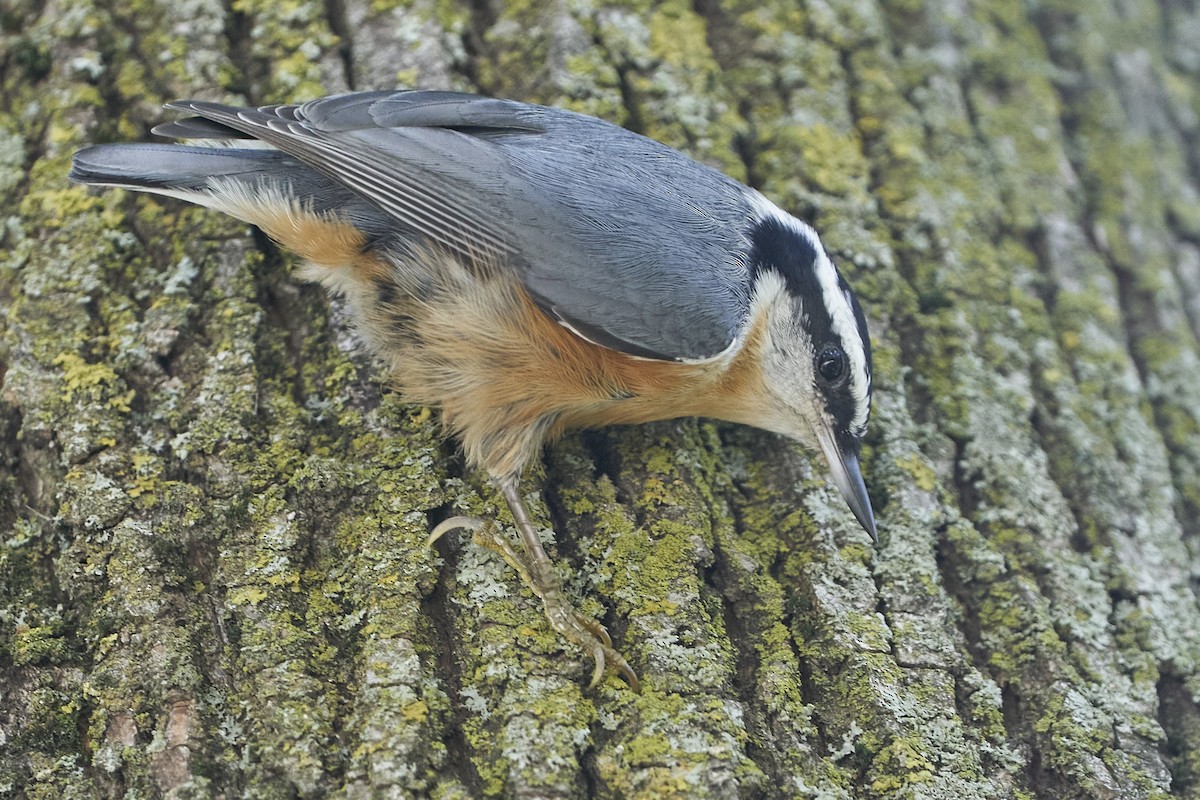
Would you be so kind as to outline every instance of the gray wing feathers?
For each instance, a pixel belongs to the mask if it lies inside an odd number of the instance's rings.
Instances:
[[[541,132],[545,129],[538,121],[541,116],[539,107],[507,100],[488,98],[457,92],[441,91],[422,91],[418,92],[373,92],[329,97],[309,102],[299,108],[300,115],[309,123],[322,131],[341,131],[371,128],[409,128],[490,129],[523,132]]]
[[[308,188],[344,203],[381,209],[382,215],[355,213],[378,229],[381,217],[390,217],[399,235],[418,235],[473,259],[486,258],[515,270],[534,298],[548,312],[591,340],[624,352],[664,359],[704,359],[726,350],[741,330],[749,305],[750,276],[743,260],[747,247],[742,235],[752,214],[746,188],[660,144],[605,122],[562,110],[448,92],[370,92],[324,98],[301,105],[238,108],[190,100],[169,106],[198,115],[156,129],[179,138],[257,138],[278,149],[273,163],[259,150],[223,149],[242,154],[240,168],[280,169]],[[207,163],[193,163],[184,170],[198,175]]]
[[[498,260],[515,251],[501,227],[490,218],[489,209],[501,198],[480,196],[479,180],[468,183],[474,165],[470,146],[483,146],[463,134],[444,129],[381,129],[373,127],[324,130],[307,123],[302,106],[270,106],[257,109],[239,109],[212,103],[178,102],[169,107],[190,111],[216,123],[260,139],[343,184],[384,210],[407,228],[467,257]],[[370,104],[360,100],[346,105],[345,113],[352,117],[363,115]],[[354,94],[344,98],[357,101]]]
[[[694,162],[664,145],[591,118],[575,117],[565,131],[550,127],[550,135],[505,141],[510,167],[541,192],[521,208],[525,228],[539,233],[521,244],[530,264],[524,283],[543,305],[598,342],[641,355],[699,360],[723,352],[738,336],[748,311],[750,278],[743,234],[752,215],[744,188],[719,173]]]
[[[253,139],[253,137],[224,125],[199,117],[188,117],[182,119],[158,125],[152,129],[152,133],[165,137],[179,139],[202,139],[217,140],[240,139]]]

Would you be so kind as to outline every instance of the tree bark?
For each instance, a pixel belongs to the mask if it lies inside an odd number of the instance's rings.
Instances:
[[[177,0],[0,0],[0,772],[0,797],[865,798],[1200,798],[1200,7],[1192,0],[987,3],[701,0],[685,3]],[[174,96],[265,104],[396,84],[456,88],[566,106],[623,123],[729,172],[814,224],[867,307],[875,346],[875,406],[864,464],[883,540],[874,549],[827,480],[819,458],[765,432],[692,420],[573,434],[548,449],[523,486],[575,599],[607,626],[645,685],[636,695],[614,676],[587,692],[590,663],[549,631],[536,601],[502,561],[457,533],[427,548],[429,525],[455,512],[509,518],[496,497],[439,436],[437,414],[392,394],[336,301],[291,277],[292,263],[257,232],[185,204],[67,186],[69,154],[87,143],[145,138]]]

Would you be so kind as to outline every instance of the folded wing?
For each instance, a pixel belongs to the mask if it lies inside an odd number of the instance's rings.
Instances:
[[[160,126],[155,132],[181,139],[258,139],[286,156],[285,172],[307,167],[318,175],[299,184],[326,188],[332,182],[391,218],[402,235],[415,235],[471,259],[514,270],[540,307],[580,335],[608,347],[647,358],[705,360],[736,346],[749,306],[745,232],[753,212],[747,188],[663,145],[600,120],[561,110],[452,92],[358,92],[295,105],[240,108],[198,101],[180,101],[169,106],[196,115]],[[250,156],[245,168],[267,167],[269,156]]]

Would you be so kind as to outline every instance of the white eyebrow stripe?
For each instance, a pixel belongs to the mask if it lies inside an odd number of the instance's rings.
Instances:
[[[866,362],[865,347],[851,306],[838,285],[838,276],[832,262],[821,247],[816,265],[818,278],[822,288],[824,302],[830,314],[832,329],[844,344],[844,350],[850,362],[852,379],[850,386],[855,405],[855,415],[851,421],[851,429],[856,432],[866,425],[869,408],[868,399],[871,383],[871,378]]]

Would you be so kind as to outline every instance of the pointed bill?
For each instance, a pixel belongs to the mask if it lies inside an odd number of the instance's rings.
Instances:
[[[856,518],[877,545],[878,537],[870,501],[860,469],[857,454],[839,446],[832,431],[819,431],[818,436],[822,450],[829,464],[834,481]]]

